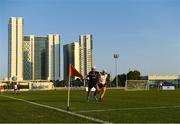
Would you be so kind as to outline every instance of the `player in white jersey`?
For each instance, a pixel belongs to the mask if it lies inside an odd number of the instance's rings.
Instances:
[[[96,91],[94,91],[100,95],[99,101],[101,101],[105,94],[107,89],[107,85],[106,80],[107,76],[108,76],[105,70],[102,70],[104,71],[100,72],[99,77],[99,81],[97,85],[96,86]]]
[[[17,94],[18,87],[17,84],[18,83],[14,84],[14,92]]]

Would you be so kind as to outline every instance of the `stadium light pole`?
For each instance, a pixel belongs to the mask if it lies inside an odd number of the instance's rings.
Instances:
[[[115,75],[116,79],[116,86],[118,89],[118,77],[117,70],[118,72],[117,68],[118,70],[117,63],[117,59],[119,58],[119,54],[114,54],[115,64],[115,71],[116,77]]]

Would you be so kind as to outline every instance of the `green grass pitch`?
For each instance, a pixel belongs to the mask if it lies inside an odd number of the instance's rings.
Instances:
[[[98,102],[91,100],[88,102],[85,100],[86,94],[84,90],[71,90],[70,103],[70,111],[76,113],[90,117],[96,118],[105,121],[115,123],[151,123],[164,123],[162,122],[171,123],[180,123],[180,90],[170,91],[161,91],[157,90],[143,91],[126,91],[115,89],[110,91],[109,89],[102,102]],[[70,114],[35,105],[21,101],[9,98],[3,96],[9,96],[45,105],[51,106],[65,110],[66,110],[67,98],[67,90],[58,90],[54,91],[36,91],[22,92],[19,94],[15,94],[12,92],[6,92],[0,95],[0,123],[54,123],[90,123],[96,122],[95,121],[71,115]]]

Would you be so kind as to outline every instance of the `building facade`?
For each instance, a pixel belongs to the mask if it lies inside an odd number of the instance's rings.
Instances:
[[[47,65],[48,69],[48,80],[60,80],[60,35],[58,34],[54,34],[56,35],[49,34],[48,37],[47,47],[48,53],[47,52],[48,56],[48,61],[47,61],[48,63],[48,67]]]
[[[47,78],[47,45],[47,37],[36,37],[33,35],[29,35],[31,36],[24,36],[24,62],[24,80],[46,80]]]
[[[68,79],[69,68],[69,64],[73,64],[77,71],[80,71],[80,56],[79,52],[80,54],[79,43],[77,42],[73,42],[75,43],[68,44],[63,46],[63,51],[64,57],[63,55],[64,59],[64,79],[68,80],[66,79]]]
[[[17,80],[23,80],[23,38],[24,34],[23,27],[24,24],[23,19],[22,17],[12,17],[9,19],[8,30],[8,78],[11,80],[15,75],[17,78]]]
[[[34,79],[34,76],[32,75],[34,72],[33,68],[34,58],[34,51],[33,53],[34,49],[34,41],[33,43],[34,39],[34,35],[30,35],[30,37],[26,36],[24,36],[24,42],[23,57],[24,55],[23,59],[24,57],[23,64],[23,74],[24,80],[30,80]]]
[[[89,70],[90,72],[93,64],[92,61],[92,54],[93,44],[92,35],[90,34],[86,34],[88,35],[83,36],[85,35],[80,35],[79,37],[80,53],[80,73],[84,76],[86,76],[89,72]]]
[[[46,37],[41,37],[32,35],[28,36],[24,36],[24,79],[27,80],[60,80],[60,38],[59,34],[54,34],[56,35],[50,34]]]
[[[92,36],[93,35],[88,34],[86,35],[80,35],[79,38],[79,42],[75,42],[70,44],[64,45],[63,49],[64,55],[64,79],[68,80],[68,72],[69,68],[68,66],[69,64],[73,64],[78,71],[85,77],[91,70],[93,64],[92,61],[92,53],[93,47],[92,41],[93,43]]]

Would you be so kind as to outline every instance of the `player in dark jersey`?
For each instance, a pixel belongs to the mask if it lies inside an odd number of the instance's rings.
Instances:
[[[87,76],[88,80],[88,87],[87,96],[87,100],[89,100],[89,96],[90,92],[93,87],[95,88],[97,83],[98,83],[99,72],[96,71],[94,66],[93,68],[92,66],[92,69]],[[94,97],[96,100],[95,94]]]

